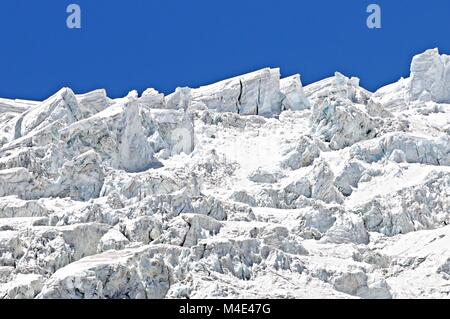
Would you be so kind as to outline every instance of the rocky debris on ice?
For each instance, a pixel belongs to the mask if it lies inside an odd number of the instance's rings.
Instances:
[[[80,95],[65,87],[44,102],[0,99],[0,298],[412,298],[440,298],[449,296],[450,264],[449,237],[450,213],[450,123],[449,58],[434,49],[414,57],[411,67],[411,76],[372,93],[361,87],[359,79],[340,74],[303,87],[299,75],[282,78],[279,69],[268,68],[198,88],[180,88],[166,96],[151,88],[140,94],[132,90],[125,98],[110,99],[103,89]]]

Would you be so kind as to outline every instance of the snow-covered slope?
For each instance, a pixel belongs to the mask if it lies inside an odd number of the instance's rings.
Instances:
[[[0,99],[0,298],[377,298],[444,298],[450,295],[450,106],[450,64],[448,56],[430,50],[413,58],[410,77],[372,93],[359,86],[359,80],[336,73],[334,77],[303,87],[298,74],[281,80],[279,69],[265,69],[197,89],[180,88],[167,97],[150,88],[140,96],[134,91],[124,98],[110,99],[102,89],[79,96],[66,87],[44,102]]]

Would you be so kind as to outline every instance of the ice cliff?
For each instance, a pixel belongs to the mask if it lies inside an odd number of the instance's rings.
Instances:
[[[373,93],[361,87],[358,78],[349,78],[337,72],[334,76],[304,87],[299,75],[281,78],[279,69],[268,68],[199,88],[179,88],[167,97],[152,88],[140,95],[135,91],[120,99],[110,99],[103,89],[80,95],[65,87],[43,102],[0,99],[0,298],[377,298],[442,298],[450,295],[450,58],[434,49],[415,56],[412,61],[410,76]]]

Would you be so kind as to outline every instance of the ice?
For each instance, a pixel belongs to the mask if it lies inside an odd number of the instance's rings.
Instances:
[[[449,58],[433,48],[413,58],[410,76],[371,93],[362,87],[359,79],[336,72],[334,76],[304,87],[299,74],[282,78],[278,68],[267,68],[197,88],[180,87],[166,96],[151,87],[143,92],[132,91],[123,98],[110,99],[104,89],[78,94],[65,87],[44,101],[0,100],[0,298],[236,298],[443,298],[449,296],[450,264],[450,89]]]

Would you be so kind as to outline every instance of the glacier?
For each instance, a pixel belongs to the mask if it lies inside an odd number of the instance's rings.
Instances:
[[[334,76],[303,87],[299,73],[282,79],[279,68],[267,68],[198,88],[179,87],[167,97],[151,87],[141,94],[134,90],[122,98],[109,98],[104,89],[78,95],[68,88],[63,88],[45,101],[0,99],[0,299],[41,299],[270,298],[353,298],[376,299],[407,298],[448,298],[450,294],[450,57],[433,48],[412,58],[410,76],[372,92],[361,87],[359,79],[336,72]]]

